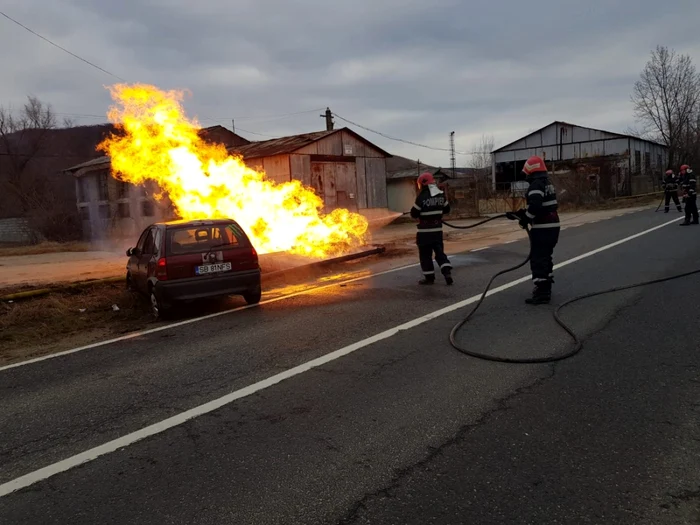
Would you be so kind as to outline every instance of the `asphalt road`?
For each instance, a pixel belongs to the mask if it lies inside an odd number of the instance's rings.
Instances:
[[[467,310],[463,308],[428,319],[424,316],[479,293],[490,274],[523,260],[528,246],[521,242],[454,256],[457,285],[418,288],[416,268],[392,272],[56,358],[0,371],[0,491],[14,480],[36,472],[36,483],[0,498],[0,524],[99,523],[138,524],[493,523],[700,523],[700,404],[698,290],[700,276],[592,299],[566,309],[565,316],[587,340],[580,356],[554,365],[508,365],[475,360],[455,352],[446,341],[450,329]],[[556,272],[555,301],[586,292],[694,269],[700,265],[700,229],[670,225],[563,266]],[[463,343],[501,355],[547,355],[564,351],[571,343],[550,317],[553,307],[529,308],[522,303],[531,286],[523,282],[492,295],[461,336]],[[43,468],[215,400],[342,348],[349,353],[172,427],[45,479]],[[566,261],[674,219],[650,210],[563,231],[555,262]],[[419,318],[423,321],[352,347],[358,342]],[[528,275],[523,269],[502,279],[503,283]]]

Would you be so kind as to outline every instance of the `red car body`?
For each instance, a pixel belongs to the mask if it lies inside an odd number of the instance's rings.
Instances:
[[[136,246],[127,250],[128,259],[126,279],[130,289],[146,294],[150,299],[154,315],[161,318],[176,302],[231,295],[242,295],[249,304],[257,304],[261,298],[261,271],[257,253],[246,233],[236,221],[228,219],[214,220],[176,221],[153,224],[143,231]]]

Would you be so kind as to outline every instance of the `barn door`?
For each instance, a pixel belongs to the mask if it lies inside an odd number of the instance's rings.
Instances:
[[[344,208],[354,211],[358,211],[357,198],[356,163],[343,163],[335,163],[336,192],[337,198],[337,207]]]
[[[328,213],[337,207],[336,179],[335,168],[335,164],[331,162],[311,162],[312,186],[316,192],[324,201],[324,211]]]

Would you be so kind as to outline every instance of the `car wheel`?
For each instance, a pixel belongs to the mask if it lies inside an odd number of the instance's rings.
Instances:
[[[126,287],[129,292],[135,293],[136,291],[132,278],[129,272],[126,275]]]
[[[260,286],[259,286],[243,294],[244,300],[250,305],[258,304],[261,300],[262,291]]]
[[[169,310],[156,295],[155,290],[151,288],[149,296],[152,314],[155,320],[161,320],[166,319],[169,312]]]

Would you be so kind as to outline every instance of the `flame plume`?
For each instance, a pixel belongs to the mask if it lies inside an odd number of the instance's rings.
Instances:
[[[265,174],[247,167],[241,158],[228,153],[224,146],[208,143],[199,136],[197,123],[187,119],[181,104],[183,91],[162,91],[154,86],[117,84],[109,88],[116,104],[108,112],[108,118],[119,126],[120,132],[109,137],[97,147],[111,157],[111,168],[114,177],[137,185],[153,180],[170,200],[181,219],[233,218],[246,230],[259,254],[282,251],[313,257],[325,257],[342,253],[363,243],[368,229],[368,222],[362,215],[339,208],[328,214],[323,214],[323,200],[310,188],[305,187],[297,180],[281,183],[265,179]]]

